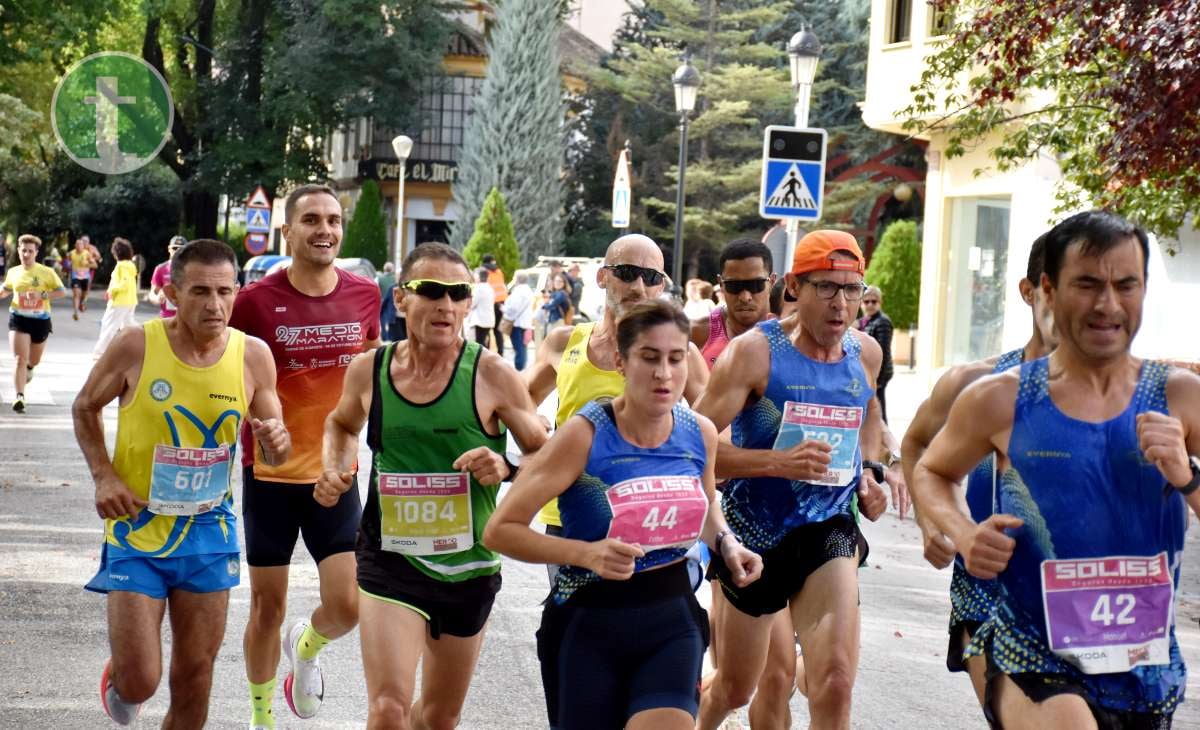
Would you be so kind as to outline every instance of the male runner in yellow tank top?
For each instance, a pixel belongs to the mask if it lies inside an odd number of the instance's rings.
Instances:
[[[87,588],[107,595],[108,628],[112,655],[101,676],[101,701],[106,712],[118,725],[132,724],[141,705],[155,693],[162,674],[161,623],[169,609],[173,639],[169,678],[171,701],[163,727],[200,728],[206,722],[214,662],[224,634],[229,590],[239,582],[240,562],[231,484],[240,427],[248,412],[260,459],[279,464],[290,454],[291,444],[275,389],[275,367],[266,343],[227,326],[238,284],[235,253],[222,241],[196,240],[179,250],[165,292],[178,309],[176,317],[122,330],[95,365],[72,407],[76,435],[96,485],[95,508],[106,524],[100,569]],[[119,405],[116,444],[111,459],[106,449],[101,409],[118,397]]]
[[[616,322],[637,303],[658,297],[662,293],[666,279],[662,251],[653,240],[641,234],[629,234],[614,240],[606,251],[605,264],[597,273],[597,284],[605,293],[606,302],[603,317],[599,322],[560,327],[550,332],[539,348],[536,361],[527,376],[527,383],[534,402],[539,404],[557,387],[559,401],[555,425],[560,425],[591,400],[616,397],[624,392],[624,379],[617,370]],[[708,371],[698,348],[689,345],[688,374],[683,396],[690,404],[697,399],[707,383]],[[545,505],[539,516],[549,534],[558,534],[561,525],[556,502]],[[549,566],[552,580],[556,568]]]

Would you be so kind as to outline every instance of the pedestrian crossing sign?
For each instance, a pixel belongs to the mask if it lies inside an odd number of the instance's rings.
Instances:
[[[266,233],[270,231],[270,210],[261,208],[246,208],[246,228],[247,232],[253,232]]]
[[[809,221],[819,220],[823,195],[826,154],[826,130],[777,126],[773,125],[766,128],[764,138],[763,166],[760,199],[760,216],[770,219],[792,218]]]

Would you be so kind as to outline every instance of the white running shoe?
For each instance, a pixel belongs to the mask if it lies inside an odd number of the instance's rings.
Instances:
[[[127,726],[135,721],[140,711],[141,703],[128,703],[120,699],[118,694],[109,678],[111,667],[111,659],[106,662],[101,679],[100,694],[103,708],[108,716],[118,725]]]
[[[300,659],[298,646],[300,639],[308,625],[307,621],[301,620],[292,625],[283,644],[283,649],[291,664],[291,669],[284,681],[283,693],[292,712],[301,719],[313,718],[319,710],[323,700],[323,676],[319,663],[319,657],[309,660]]]

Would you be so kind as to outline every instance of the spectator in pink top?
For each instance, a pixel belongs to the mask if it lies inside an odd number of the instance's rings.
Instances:
[[[177,235],[171,238],[167,247],[168,259],[156,267],[152,274],[151,281],[151,289],[147,296],[148,302],[158,304],[160,308],[160,316],[165,319],[175,316],[175,307],[165,295],[163,288],[170,278],[171,257],[188,242],[185,237]]]

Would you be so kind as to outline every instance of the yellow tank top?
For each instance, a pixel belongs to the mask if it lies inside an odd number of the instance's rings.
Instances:
[[[559,404],[556,416],[556,427],[561,427],[563,423],[591,401],[600,398],[614,398],[624,393],[625,384],[624,377],[618,372],[598,368],[588,358],[587,353],[591,335],[596,323],[592,322],[574,326],[558,366],[556,382]],[[538,517],[543,524],[561,526],[561,520],[556,499],[542,507]]]
[[[217,363],[200,369],[181,362],[170,346],[165,329],[166,320],[154,319],[144,324],[145,350],[141,373],[132,398],[119,409],[113,467],[135,495],[152,503],[134,519],[105,520],[109,560],[124,557],[159,557],[238,552],[235,514],[232,509],[232,477],[237,465],[236,454],[239,432],[248,405],[244,385],[245,334],[230,327],[225,351]]]

